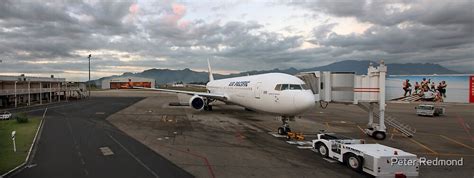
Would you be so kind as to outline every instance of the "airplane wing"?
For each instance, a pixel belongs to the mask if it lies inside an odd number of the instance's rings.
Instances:
[[[197,95],[203,97],[220,100],[222,101],[226,101],[227,100],[227,96],[221,94],[217,94],[201,92],[197,92],[178,90],[162,89],[154,88],[136,87],[132,87],[135,89],[143,89],[148,90],[159,91],[168,92],[185,94],[192,95]]]
[[[186,86],[189,86],[202,88],[206,88],[206,85],[192,84],[186,84]]]

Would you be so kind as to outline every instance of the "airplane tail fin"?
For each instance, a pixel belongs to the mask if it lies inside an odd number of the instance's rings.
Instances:
[[[209,59],[210,58],[207,59],[208,65],[208,69],[209,77],[209,81],[213,81],[214,79],[210,64]]]

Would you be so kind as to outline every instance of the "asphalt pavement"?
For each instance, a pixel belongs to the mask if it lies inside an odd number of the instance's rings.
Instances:
[[[33,157],[28,166],[12,177],[24,178],[31,177],[40,178],[69,177],[112,177],[116,178],[123,177],[144,177],[193,177],[193,176],[139,142],[125,134],[111,125],[105,120],[108,116],[125,108],[139,101],[144,98],[108,98],[105,97],[101,98],[92,98],[85,101],[56,106],[48,108],[42,132],[39,138],[39,142],[34,153]],[[42,114],[42,112],[33,112],[32,114]]]

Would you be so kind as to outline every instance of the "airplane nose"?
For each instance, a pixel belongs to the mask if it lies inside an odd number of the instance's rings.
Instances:
[[[312,92],[306,92],[306,91],[295,95],[294,98],[294,103],[295,109],[299,111],[300,112],[302,112],[314,107],[315,105],[314,94],[313,96]]]

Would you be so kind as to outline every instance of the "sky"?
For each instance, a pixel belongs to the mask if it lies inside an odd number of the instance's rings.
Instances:
[[[92,53],[92,79],[127,72],[138,72],[152,68],[182,69],[187,68],[203,71],[207,68],[206,59],[210,59],[214,71],[218,73],[234,73],[240,71],[315,67],[345,60],[383,60],[387,63],[437,63],[450,69],[465,72],[474,72],[474,0],[309,0],[281,1],[275,0],[253,1],[208,1],[183,1],[121,0],[117,1],[71,0],[40,1],[30,0],[2,0],[0,6],[0,75],[13,75],[46,76],[53,75],[74,81],[86,81],[88,76],[88,55]]]

